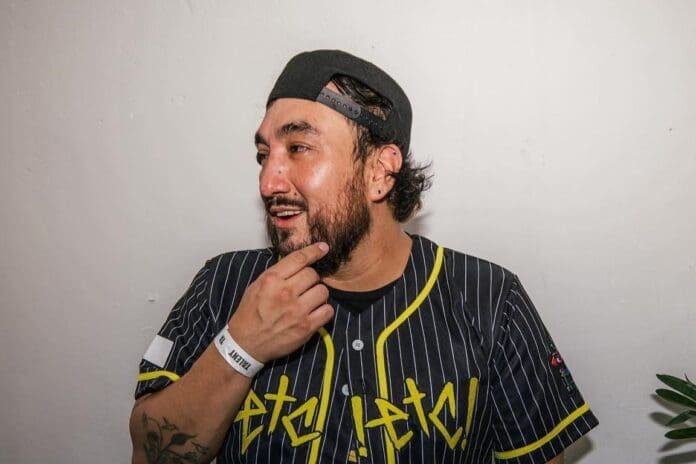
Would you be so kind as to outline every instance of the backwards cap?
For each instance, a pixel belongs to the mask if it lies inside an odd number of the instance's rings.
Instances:
[[[278,78],[267,100],[267,105],[279,98],[299,98],[319,102],[335,110],[369,130],[383,140],[395,142],[402,151],[403,156],[407,156],[409,148],[412,114],[410,102],[401,87],[385,72],[373,64],[350,54],[339,50],[317,50],[298,54],[290,60]],[[336,93],[324,88],[335,75],[345,75],[358,81],[390,101],[392,108],[385,120],[376,116],[347,96]]]

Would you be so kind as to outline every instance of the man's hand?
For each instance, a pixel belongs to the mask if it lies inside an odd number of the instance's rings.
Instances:
[[[320,276],[309,266],[324,256],[328,250],[328,245],[322,242],[313,244],[289,254],[278,263],[265,271],[247,288],[237,309],[228,323],[230,333],[237,343],[254,358],[263,363],[287,355],[301,346],[322,326],[331,320],[334,310],[327,302],[329,294],[327,287],[320,283]]]

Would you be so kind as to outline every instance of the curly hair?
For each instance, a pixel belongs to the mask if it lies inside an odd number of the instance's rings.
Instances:
[[[365,161],[372,150],[386,144],[393,143],[399,147],[402,152],[402,165],[400,171],[387,173],[395,181],[394,186],[387,196],[387,202],[392,209],[393,216],[400,224],[405,222],[422,207],[421,195],[432,185],[432,176],[429,172],[430,163],[422,165],[416,163],[413,159],[411,153],[404,153],[404,147],[398,141],[381,138],[368,129],[350,120],[348,121],[357,127],[357,136],[355,144],[355,155],[358,160]],[[392,107],[391,102],[363,84],[350,77],[343,75],[335,75],[331,81],[338,89],[340,93],[346,95],[371,113],[382,118],[386,118]]]

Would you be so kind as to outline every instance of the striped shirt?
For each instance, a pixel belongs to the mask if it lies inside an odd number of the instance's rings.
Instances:
[[[345,308],[332,296],[329,301],[336,310],[333,320],[293,354],[268,363],[254,380],[219,453],[217,463],[315,463],[319,462],[400,463],[450,462],[465,463],[545,463],[599,423],[583,399],[541,319],[516,276],[498,265],[439,246],[423,237],[413,236],[413,248],[405,271],[389,290],[362,308]],[[230,318],[248,285],[277,260],[270,249],[226,253],[208,261],[169,315],[158,336],[168,349],[158,355],[144,356],[135,397],[162,389],[185,374]]]

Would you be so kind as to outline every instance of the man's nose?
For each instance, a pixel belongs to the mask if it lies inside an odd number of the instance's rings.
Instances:
[[[263,197],[270,197],[279,194],[287,194],[291,188],[291,184],[288,177],[288,167],[282,156],[271,153],[263,164],[260,174],[259,183],[260,192]]]

